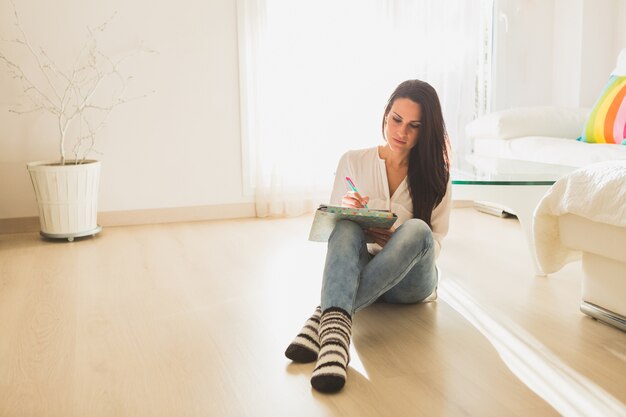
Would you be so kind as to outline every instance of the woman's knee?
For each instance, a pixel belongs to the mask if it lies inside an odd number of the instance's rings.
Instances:
[[[433,247],[434,241],[430,227],[421,219],[413,218],[408,220],[400,226],[396,232],[404,243],[404,244],[417,246],[423,250]]]
[[[399,228],[408,229],[413,233],[418,234],[428,234],[432,235],[432,232],[429,226],[423,220],[416,218],[411,218],[404,222]]]

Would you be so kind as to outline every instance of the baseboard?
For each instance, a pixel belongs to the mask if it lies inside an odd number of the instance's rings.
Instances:
[[[239,203],[237,204],[211,205],[203,206],[153,209],[106,212],[98,213],[98,223],[104,227],[149,224],[181,222],[194,221],[217,220],[256,217],[254,203]]]
[[[205,206],[148,209],[119,211],[98,212],[98,224],[105,227],[151,224],[196,221],[217,220],[255,217],[255,203],[239,203],[237,204],[209,205]],[[38,217],[26,217],[22,218],[0,219],[0,234],[38,232],[40,228]]]
[[[230,219],[256,217],[255,203],[239,203],[235,204],[228,204],[187,207],[165,208],[102,212],[98,212],[98,225],[105,227],[150,224]],[[0,219],[0,234],[39,232],[40,228],[38,217],[25,217],[21,218]],[[457,200],[452,200],[452,208],[461,208],[472,207],[473,201]]]
[[[24,217],[20,218],[0,219],[0,234],[24,233],[29,232],[40,231],[39,217]]]

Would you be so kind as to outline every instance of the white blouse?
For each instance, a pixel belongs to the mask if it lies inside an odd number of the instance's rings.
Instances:
[[[348,151],[340,159],[335,175],[335,180],[329,204],[339,206],[344,195],[350,190],[344,177],[349,176],[354,182],[361,196],[369,196],[368,208],[391,211],[399,217],[394,225],[393,230],[413,217],[411,197],[409,191],[406,176],[392,196],[390,196],[386,171],[385,162],[378,154],[378,147]],[[449,227],[449,219],[451,207],[451,183],[449,182],[443,199],[435,208],[432,213],[431,220],[432,231],[435,243],[435,256],[438,257],[443,239],[447,234]],[[372,243],[369,250],[375,253],[381,250],[380,246]]]

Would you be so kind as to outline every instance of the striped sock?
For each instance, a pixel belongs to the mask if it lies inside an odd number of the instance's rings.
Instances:
[[[351,317],[345,310],[336,307],[332,307],[325,310],[321,317],[319,333],[320,337],[320,350],[316,366],[312,374],[311,383],[314,388],[321,392],[329,393],[338,391],[344,386],[347,374],[346,372],[349,361],[349,351],[351,332]]]
[[[300,332],[288,347],[285,352],[285,356],[295,362],[302,363],[309,363],[317,360],[319,349],[319,337],[318,332],[320,321],[321,311],[321,307],[318,306],[312,316],[307,321]]]

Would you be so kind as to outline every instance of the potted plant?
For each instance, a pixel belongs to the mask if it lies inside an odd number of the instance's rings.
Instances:
[[[62,238],[71,241],[76,237],[94,235],[102,229],[97,223],[97,204],[101,162],[88,156],[95,151],[95,141],[97,132],[104,124],[113,109],[129,101],[146,96],[130,98],[125,96],[126,86],[131,77],[125,76],[120,72],[120,63],[139,52],[154,52],[140,46],[118,60],[103,54],[98,44],[98,35],[105,30],[113,17],[100,26],[88,29],[88,36],[69,70],[61,69],[43,48],[34,48],[21,26],[17,10],[14,10],[17,38],[7,41],[29,58],[19,62],[0,50],[0,61],[4,62],[11,76],[20,82],[28,101],[26,108],[14,106],[9,111],[18,114],[42,111],[52,115],[54,122],[54,131],[50,135],[58,144],[58,156],[56,160],[29,162],[27,167],[35,192],[38,205],[41,235],[48,238]]]

